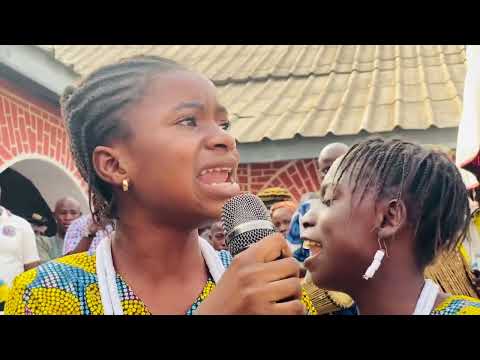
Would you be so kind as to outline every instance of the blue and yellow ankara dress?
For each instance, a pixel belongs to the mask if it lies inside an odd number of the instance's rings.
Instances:
[[[35,315],[39,314],[60,315],[103,315],[103,310],[96,272],[96,255],[85,252],[62,257],[49,262],[18,276],[14,282],[5,306],[5,315]],[[119,295],[124,315],[146,315],[151,314],[146,306],[118,273],[116,279],[117,290]],[[191,315],[208,296],[215,287],[213,279],[210,275],[203,289],[185,314]],[[228,268],[232,259],[230,253],[221,250],[218,254],[224,266]],[[305,291],[302,300],[311,314],[315,314],[315,310]]]

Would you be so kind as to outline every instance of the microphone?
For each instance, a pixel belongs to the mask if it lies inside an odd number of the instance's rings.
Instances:
[[[246,193],[235,196],[225,203],[222,210],[222,220],[226,236],[225,241],[227,247],[231,255],[235,256],[263,238],[276,232],[275,226],[273,224],[269,212],[260,198],[252,194]]]

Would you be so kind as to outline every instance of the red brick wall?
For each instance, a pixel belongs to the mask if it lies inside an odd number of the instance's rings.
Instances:
[[[19,88],[10,82],[0,78],[0,167],[6,163],[21,155],[25,156],[38,154],[46,156],[62,165],[78,178],[83,186],[85,186],[70,154],[67,134],[60,117],[59,108],[47,102],[42,101],[24,89]],[[239,180],[242,190],[258,193],[258,191],[268,187],[277,186],[287,188],[298,201],[303,192],[318,191],[317,163],[315,159],[292,161],[280,161],[268,163],[252,164],[242,164],[239,169]]]
[[[318,175],[318,167],[316,159],[303,159],[305,160],[285,161],[280,161],[267,163],[251,164],[244,164],[240,165],[238,173],[238,179],[242,190],[257,193],[261,190],[268,187],[283,187],[288,189],[298,201],[302,194],[308,192],[318,191],[319,186]]]
[[[59,108],[28,93],[28,90],[16,87],[16,85],[0,77],[0,166],[21,156],[26,157],[30,155],[43,155],[62,165],[78,178],[81,184],[85,186],[70,154],[68,138],[59,113]]]

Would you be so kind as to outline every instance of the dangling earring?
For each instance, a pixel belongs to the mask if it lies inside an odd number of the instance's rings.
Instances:
[[[129,183],[128,179],[124,179],[122,182],[122,187],[124,192],[127,192],[129,189]]]
[[[384,244],[385,250],[383,250],[380,242],[380,238],[378,238],[379,247],[381,247],[376,252],[373,260],[369,267],[367,269],[363,276],[365,280],[372,278],[381,265],[384,256],[387,251],[386,245],[384,241]],[[388,258],[388,254],[387,252],[387,256]]]

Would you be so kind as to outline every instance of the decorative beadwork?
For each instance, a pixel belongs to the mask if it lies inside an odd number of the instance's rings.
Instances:
[[[443,302],[432,311],[431,315],[480,315],[480,300],[473,298],[465,296],[451,296]]]
[[[19,275],[15,280],[5,307],[5,314],[68,314],[103,315],[103,306],[101,300],[96,273],[96,256],[85,252],[83,253],[75,254],[51,261],[36,268]],[[151,315],[146,306],[125,281],[117,274],[116,283],[124,315]],[[215,282],[210,276],[199,296],[185,313],[190,316],[215,288]],[[303,290],[302,299],[310,314],[316,314],[316,310],[307,294]],[[224,266],[228,267],[233,259],[227,251],[219,251],[219,256]]]

